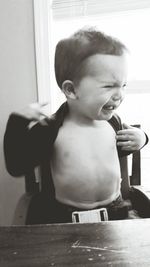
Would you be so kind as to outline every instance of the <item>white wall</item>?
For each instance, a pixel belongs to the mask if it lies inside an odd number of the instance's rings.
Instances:
[[[15,110],[18,110],[30,103],[36,101],[37,97],[36,79],[35,56],[34,41],[33,18],[33,5],[32,0],[0,0],[0,225],[10,225],[12,220],[13,213],[17,202],[20,196],[24,191],[24,179],[14,178],[8,174],[5,168],[3,152],[3,138],[7,120],[10,113]]]

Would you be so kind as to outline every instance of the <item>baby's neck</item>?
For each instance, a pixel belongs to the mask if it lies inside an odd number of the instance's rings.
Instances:
[[[66,122],[70,122],[77,125],[82,126],[90,126],[95,127],[98,123],[98,121],[96,120],[94,120],[88,117],[84,116],[80,114],[76,111],[74,112],[73,110],[69,109],[69,111],[65,119]]]
[[[74,123],[76,124],[83,125],[87,126],[85,125],[91,125],[93,124],[93,120],[87,116],[86,116],[80,112],[77,106],[72,104],[69,104],[68,102],[68,113],[66,119],[66,120]]]

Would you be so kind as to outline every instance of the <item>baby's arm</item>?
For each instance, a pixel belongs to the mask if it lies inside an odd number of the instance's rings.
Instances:
[[[23,175],[39,164],[42,159],[48,154],[48,149],[50,149],[48,146],[48,142],[50,134],[50,128],[45,120],[41,121],[40,105],[36,104],[30,106],[26,109],[20,112],[14,113],[11,114],[8,121],[4,137],[4,153],[5,157],[6,167],[9,173],[14,176],[19,176]]]
[[[116,137],[117,141],[117,146],[121,147],[121,150],[126,151],[136,151],[140,149],[148,142],[148,138],[145,133],[141,129],[127,125],[128,124],[123,124],[123,130],[119,130],[117,133]]]
[[[49,103],[39,104],[41,103],[33,103],[31,104],[18,112],[14,113],[17,114],[18,114],[18,115],[23,117],[31,121],[38,122],[41,124],[45,123],[43,121],[43,120],[45,117],[45,115],[43,113],[43,107]]]

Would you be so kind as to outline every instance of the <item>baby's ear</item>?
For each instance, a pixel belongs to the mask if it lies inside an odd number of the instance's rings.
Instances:
[[[76,96],[73,82],[69,80],[65,80],[62,85],[62,90],[66,97],[67,98],[72,99],[76,99]]]

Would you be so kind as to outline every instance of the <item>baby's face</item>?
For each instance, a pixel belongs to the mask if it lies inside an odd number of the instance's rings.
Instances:
[[[77,95],[76,101],[77,107],[80,115],[89,119],[96,120],[109,120],[112,116],[114,112],[118,107],[121,103],[123,99],[127,78],[127,55],[118,56],[110,55],[103,55],[97,54],[89,57],[86,61],[84,67],[84,74],[79,83],[75,87],[76,97]]]

